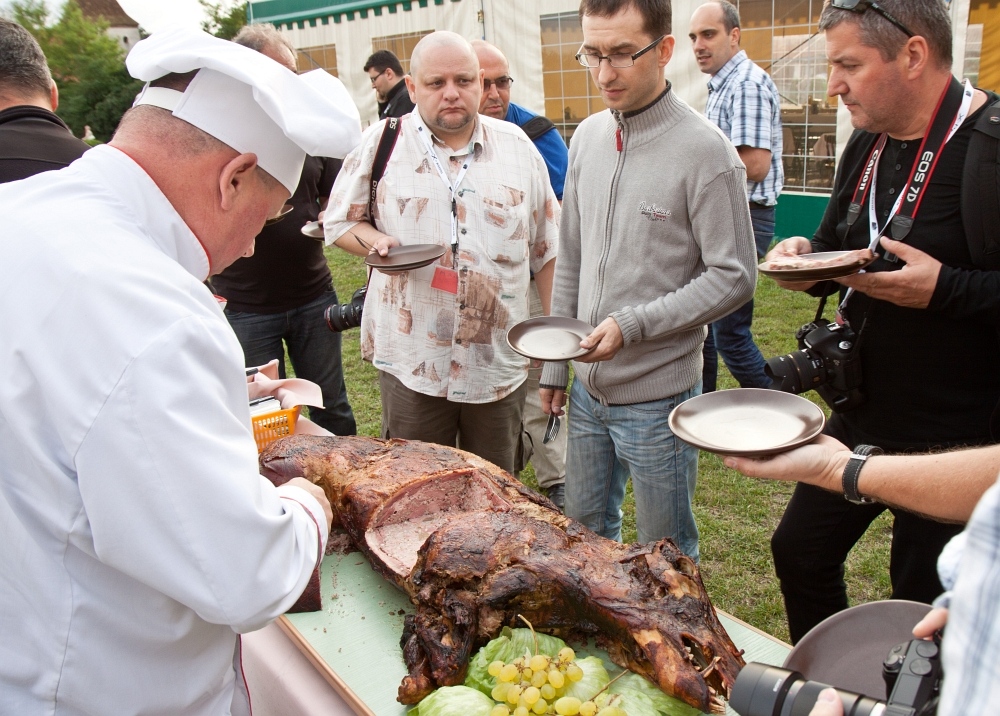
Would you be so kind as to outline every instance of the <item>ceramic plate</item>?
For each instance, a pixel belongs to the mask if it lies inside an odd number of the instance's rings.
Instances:
[[[275,215],[265,220],[265,225],[270,225],[282,220],[283,218],[293,210],[293,206],[289,204],[285,204],[279,212]]]
[[[679,438],[700,449],[720,455],[763,456],[783,452],[811,441],[820,433],[825,423],[825,416],[819,407],[805,398],[789,393],[765,389],[743,388],[711,392],[695,397],[680,404],[673,410],[669,418],[670,428]]]
[[[510,328],[507,333],[507,342],[514,351],[531,359],[549,361],[564,361],[580,357],[592,351],[580,347],[580,341],[593,332],[594,328],[585,322],[573,318],[557,316],[542,316],[523,321]]]
[[[305,236],[323,241],[325,238],[323,226],[319,221],[312,221],[304,225],[301,229],[301,231]]]
[[[759,272],[774,279],[789,281],[815,281],[832,279],[854,274],[873,262],[875,258],[868,260],[860,259],[848,265],[828,267],[796,269],[770,269],[767,261],[761,263],[758,267]],[[846,251],[834,251],[805,254],[800,255],[800,258],[826,260],[835,259],[851,252]]]
[[[370,253],[365,258],[365,263],[369,266],[380,270],[393,271],[410,270],[431,264],[447,252],[447,247],[437,244],[412,244],[392,247],[384,258],[376,253]]]
[[[913,638],[912,627],[932,609],[929,605],[905,600],[885,600],[858,605],[832,615],[809,631],[789,653],[784,664],[784,668],[802,673],[806,678],[879,699],[886,699],[885,686],[882,676],[882,663],[890,649]]]

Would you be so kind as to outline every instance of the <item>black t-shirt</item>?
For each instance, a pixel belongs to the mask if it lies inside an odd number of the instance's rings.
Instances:
[[[944,265],[931,303],[926,309],[905,308],[855,292],[844,313],[856,332],[864,325],[861,346],[863,387],[868,400],[860,407],[841,415],[841,419],[864,440],[892,451],[919,450],[994,442],[989,424],[1000,399],[1000,340],[1000,272],[975,271],[962,224],[960,196],[965,157],[978,111],[970,116],[945,147],[927,185],[912,228],[904,242],[940,260]],[[858,130],[847,144],[838,169],[834,193],[812,242],[816,251],[865,248],[870,244],[867,197],[859,217],[848,232],[846,214],[860,175],[879,136]],[[876,191],[876,209],[882,227],[908,178],[922,140],[902,141],[889,139],[879,163]],[[890,263],[881,257],[866,270],[870,272],[900,270],[904,262]],[[832,288],[830,283],[814,288],[815,295]]]
[[[87,144],[74,137],[65,123],[50,110],[30,105],[19,105],[0,111],[0,183],[15,181],[43,172],[63,168],[74,161],[90,148]]]
[[[215,292],[227,300],[227,311],[273,314],[297,308],[316,299],[331,286],[331,276],[323,250],[324,242],[301,234],[302,225],[317,219],[320,210],[319,198],[328,197],[341,164],[340,160],[307,156],[300,181],[289,202],[294,209],[277,223],[266,226],[256,238],[254,255],[238,260],[211,280]]]

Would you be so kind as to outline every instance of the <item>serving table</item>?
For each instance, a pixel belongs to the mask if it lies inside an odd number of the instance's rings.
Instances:
[[[328,555],[321,566],[322,611],[284,615],[266,629],[243,636],[243,662],[255,716],[335,716],[357,714],[364,716],[404,716],[408,709],[395,701],[397,687],[406,673],[399,642],[405,615],[415,609],[403,593],[373,571],[361,552]],[[790,646],[720,611],[718,615],[737,647],[744,650],[746,660],[782,665]],[[612,669],[616,668],[599,649],[576,649],[580,652],[601,655]]]

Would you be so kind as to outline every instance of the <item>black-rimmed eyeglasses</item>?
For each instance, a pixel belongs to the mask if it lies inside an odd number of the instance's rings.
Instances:
[[[900,21],[876,2],[872,0],[831,0],[832,7],[862,14],[869,9],[874,11],[901,31],[911,38],[916,35],[911,31]]]
[[[372,86],[374,86],[377,79],[386,72],[388,68],[386,68],[374,76],[370,76],[370,81]]]
[[[489,92],[492,85],[496,86],[498,90],[507,90],[514,81],[512,77],[506,76],[502,76],[495,79],[484,78],[483,83],[483,88],[484,92]]]
[[[616,53],[606,56],[595,53],[579,53],[575,56],[582,66],[589,68],[595,68],[599,67],[602,60],[607,60],[612,68],[626,68],[634,65],[635,60],[655,47],[667,36],[662,34],[661,36],[645,47],[632,54],[624,53]]]

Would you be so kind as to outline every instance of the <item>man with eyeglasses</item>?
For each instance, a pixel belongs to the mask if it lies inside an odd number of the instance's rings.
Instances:
[[[568,160],[568,151],[564,140],[550,120],[510,101],[510,89],[514,79],[509,76],[509,62],[499,48],[483,40],[476,40],[471,43],[477,55],[484,78],[480,114],[513,123],[523,129],[544,159],[555,196],[561,202]],[[547,416],[542,412],[538,394],[541,367],[533,362],[527,376],[523,429],[530,438],[531,448],[523,447],[519,468],[523,468],[529,453],[537,484],[561,510],[565,505],[565,486],[566,430],[561,430],[546,443]],[[542,305],[533,275],[529,291],[530,317],[543,316]]]
[[[782,287],[819,296],[841,291],[838,316],[856,331],[864,400],[860,406],[830,416],[825,432],[849,446],[857,456],[845,471],[843,496],[798,484],[772,540],[775,568],[781,583],[793,644],[824,619],[848,606],[843,574],[846,556],[872,523],[887,507],[864,497],[855,489],[857,474],[867,454],[924,452],[997,442],[1000,395],[1000,341],[1000,273],[976,257],[976,245],[962,216],[963,170],[976,123],[997,97],[958,82],[951,74],[951,27],[948,12],[940,0],[833,0],[819,18],[831,67],[827,94],[841,97],[857,130],[844,148],[827,211],[811,241],[796,236],[777,244],[768,257],[871,247],[881,256],[862,273],[828,282],[779,282]],[[961,529],[888,507],[893,514],[890,572],[893,598],[931,603],[942,591],[935,564],[946,542]]]
[[[399,60],[395,54],[388,50],[380,50],[370,55],[363,68],[370,78],[371,84],[376,93],[378,106],[379,118],[400,117],[410,113],[414,109],[415,105],[408,92],[404,81],[405,73]]]
[[[776,203],[783,187],[782,150],[782,129],[778,91],[768,74],[754,63],[740,47],[740,16],[736,7],[725,0],[703,4],[691,16],[689,35],[700,70],[710,76],[705,114],[734,144],[747,169],[747,192],[758,258],[764,257],[774,237]],[[764,370],[765,362],[751,332],[754,304],[752,299],[735,311],[710,325],[704,352],[703,391],[715,391],[719,354],[740,386],[746,388],[769,388],[771,383]]]
[[[674,437],[667,420],[675,405],[700,393],[705,325],[733,311],[753,295],[757,264],[745,187],[746,171],[734,147],[718,130],[676,96],[662,73],[672,54],[671,5],[667,0],[583,0],[580,7],[584,41],[577,58],[587,68],[609,110],[587,117],[576,130],[571,145],[553,297],[553,314],[575,317],[597,327],[580,345],[592,351],[574,362],[567,457],[566,512],[606,538],[621,539],[621,507],[630,476],[635,497],[637,538],[641,543],[668,537],[694,559],[698,559],[698,534],[691,505],[696,480],[698,450]],[[539,391],[544,411],[562,414],[568,375],[566,363],[546,363]]]

